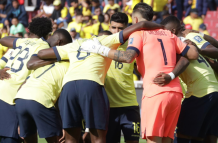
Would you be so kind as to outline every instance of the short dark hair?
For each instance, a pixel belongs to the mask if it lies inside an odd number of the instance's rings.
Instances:
[[[0,0],[0,4],[3,5],[7,5],[7,0]]]
[[[100,14],[98,17],[98,21],[101,23],[104,22],[105,18],[104,20],[104,15]]]
[[[98,6],[93,9],[95,10],[99,8],[101,7],[99,6]]]
[[[83,16],[82,10],[81,12],[80,10],[76,12],[76,16]]]
[[[161,16],[165,16],[170,15],[169,11],[165,10],[161,12]]]
[[[72,38],[70,34],[67,30],[63,29],[57,29],[54,33],[53,35],[57,35],[56,34],[63,36],[63,39],[61,40],[63,40],[65,44],[72,43]]]
[[[71,0],[71,2],[79,3],[78,2],[78,0]]]
[[[102,35],[100,34],[105,35],[112,35],[112,33],[111,32],[106,30],[106,31],[99,32],[99,35]]]
[[[21,32],[17,33],[19,36],[23,37],[25,35]]]
[[[123,24],[128,25],[128,16],[124,13],[118,12],[116,13],[111,16],[110,23],[113,21],[118,23],[122,23]]]
[[[173,23],[177,25],[178,27],[180,24],[180,20],[176,17],[172,15],[171,15],[167,17],[159,24],[166,25],[169,23]]]
[[[99,0],[91,0],[93,1],[91,2],[100,3]]]
[[[43,17],[41,18],[36,18],[32,19],[32,22],[30,23],[28,28],[30,32],[40,37],[46,37],[51,31],[52,33],[52,23],[50,19]]]
[[[154,13],[152,7],[145,3],[138,3],[133,9],[133,13],[137,13],[136,12],[140,13],[142,17],[148,21],[152,21]]]

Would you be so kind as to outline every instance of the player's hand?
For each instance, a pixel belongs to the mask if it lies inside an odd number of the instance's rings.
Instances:
[[[89,52],[98,54],[98,52],[101,46],[101,44],[97,39],[97,38],[92,39],[94,40],[89,39],[83,42],[80,48],[81,48],[81,51]]]
[[[153,82],[158,85],[160,86],[164,86],[168,84],[169,84],[172,79],[171,79],[170,75],[166,74],[162,72],[160,73],[154,78]]]
[[[20,126],[18,126],[18,134],[20,137]],[[21,137],[19,138],[23,139],[25,138]]]
[[[6,72],[6,71],[11,69],[9,68],[3,68],[5,69],[1,69],[0,72],[0,80],[2,80],[11,78],[11,75]]]
[[[62,129],[63,135],[59,140],[60,143],[64,143],[65,141],[65,131],[63,130]]]
[[[89,132],[85,132],[83,136],[82,137],[83,143],[91,143],[90,133]]]

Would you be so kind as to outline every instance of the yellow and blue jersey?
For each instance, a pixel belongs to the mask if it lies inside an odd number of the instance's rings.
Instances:
[[[7,71],[11,76],[11,78],[7,80],[0,81],[0,89],[1,93],[0,95],[0,99],[9,104],[13,105],[14,103],[14,97],[15,97],[20,86],[26,79],[31,72],[31,71],[27,69],[26,65],[32,55],[37,54],[40,50],[49,48],[49,44],[43,39],[33,38],[20,38],[14,40],[13,46],[14,50],[6,65],[4,66],[11,69]]]
[[[132,64],[118,62],[113,60],[107,73],[105,81],[105,86],[106,92],[108,96],[110,103],[110,107],[121,107],[134,106],[138,106],[138,105],[135,88],[133,78],[134,62],[130,63]],[[128,41],[124,43],[126,44],[121,45],[117,50],[126,51],[126,49],[128,45]]]
[[[67,71],[69,66],[69,62],[56,62],[56,63],[49,65],[44,66],[37,69],[31,74],[26,82],[18,92],[15,98],[15,99],[19,98],[22,99],[33,100],[43,105],[47,108],[49,108],[53,107],[57,100],[60,94],[62,87],[63,78]]]
[[[82,42],[86,40],[87,39],[83,39],[81,40],[76,40],[75,42],[62,46],[53,47],[55,53],[58,60],[58,61],[63,60],[68,60],[68,58],[70,62],[70,66],[64,78],[63,83],[63,87],[67,82],[71,81],[78,80],[90,80],[96,82],[101,85],[105,85],[104,84],[105,77],[110,65],[112,60],[99,55],[94,53],[81,52],[80,45],[81,47]],[[109,47],[113,49],[117,49],[123,41],[123,37],[122,32],[116,34],[108,36],[109,35],[104,35],[96,38],[101,42],[102,45]]]
[[[10,58],[14,50],[13,49],[9,49],[6,53],[0,60],[0,69],[3,69],[7,63],[9,58]]]
[[[217,86],[218,88],[218,82],[217,80],[214,72],[210,65],[202,55],[199,55],[199,56],[198,60],[190,60],[190,64],[189,65],[186,69],[180,76],[180,77],[187,86],[187,89],[185,97],[187,98],[191,96],[192,95],[198,97],[202,97],[213,92],[218,92]],[[201,49],[201,48],[205,48],[205,47],[210,44],[202,38],[200,34],[195,33],[191,33],[186,36],[186,39],[190,39],[193,42]]]

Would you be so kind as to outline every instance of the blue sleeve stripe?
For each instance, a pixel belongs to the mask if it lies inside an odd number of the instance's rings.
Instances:
[[[7,63],[8,61],[8,59],[4,57],[0,58]]]
[[[53,48],[54,52],[57,58],[57,61],[61,61],[61,58],[57,50],[56,46],[54,47]]]
[[[136,52],[138,55],[138,57],[140,53],[139,49],[138,49],[135,47],[131,46],[126,49],[128,50],[132,50],[136,51]]]
[[[204,43],[202,47],[200,48],[203,49],[204,49],[209,45],[211,44],[209,42],[205,42],[207,43]]]
[[[121,44],[125,43],[123,37],[123,32],[122,30],[119,34],[119,40]]]
[[[37,54],[33,54],[32,56],[37,56]]]
[[[40,77],[49,70],[56,65],[54,64],[56,63],[53,64],[41,74],[37,77],[35,78],[39,78]]]
[[[188,47],[187,45],[181,54],[183,56],[185,56],[189,49],[190,49],[189,45]]]
[[[30,77],[29,75],[26,79],[26,80],[30,78]]]
[[[13,49],[14,49],[18,48],[16,47],[16,43],[18,39],[17,37],[15,40],[14,38],[13,45]]]

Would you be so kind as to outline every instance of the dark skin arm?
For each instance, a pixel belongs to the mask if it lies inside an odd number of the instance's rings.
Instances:
[[[163,28],[165,27],[163,26],[162,25],[147,21],[143,21],[128,27],[123,30],[123,39],[124,41],[128,40],[129,36],[136,31],[145,30],[164,29]],[[50,49],[47,49],[39,51],[38,56],[41,59],[56,59],[56,56],[52,48],[48,48]],[[136,52],[133,50],[129,51],[132,52]]]
[[[204,57],[210,65],[214,71],[218,74],[218,63],[215,61],[206,57]]]
[[[182,72],[184,72],[186,68],[187,68],[189,64],[189,60],[186,58],[179,55],[177,55],[177,63],[173,71],[172,72],[174,73],[175,77],[179,76]],[[159,73],[155,78],[153,81],[154,81],[154,83],[160,86],[163,86],[169,84],[171,80],[171,77],[167,74],[163,73]]]
[[[42,60],[37,56],[32,56],[30,60],[29,60],[27,64],[27,68],[30,70],[35,70],[46,65],[52,64],[53,63],[57,61],[58,60]]]
[[[13,46],[13,44],[14,40],[18,37],[8,36],[6,37],[5,37],[1,39],[0,40],[0,44],[7,47],[12,48]]]
[[[8,79],[11,78],[11,77],[12,76],[5,71],[10,70],[10,68],[4,68],[0,70],[0,80]]]
[[[211,44],[217,48],[218,48],[218,41],[212,37],[208,35],[204,34],[204,37],[203,38]]]

